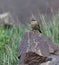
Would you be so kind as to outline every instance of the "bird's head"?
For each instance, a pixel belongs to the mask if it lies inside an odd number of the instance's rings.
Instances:
[[[32,27],[38,25],[38,23],[36,19],[32,18],[31,23],[31,25]]]

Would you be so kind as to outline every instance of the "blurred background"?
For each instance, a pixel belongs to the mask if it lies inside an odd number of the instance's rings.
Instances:
[[[0,65],[18,65],[18,61],[19,61],[18,57],[18,53],[20,44],[20,42],[23,36],[27,30],[31,30],[31,26],[29,25],[31,21],[32,16],[34,16],[36,20],[40,23],[40,26],[42,33],[43,34],[51,38],[51,40],[55,43],[59,45],[59,0],[0,0]]]
[[[52,15],[53,16],[58,12],[59,8],[59,0],[0,0],[0,13],[10,12],[12,15],[15,21],[15,23],[19,24],[18,23],[20,22],[24,24],[26,24],[30,23],[31,19],[31,16],[34,15],[38,22],[40,19],[39,19],[41,14],[43,14],[46,18],[47,20],[51,20],[52,19]]]

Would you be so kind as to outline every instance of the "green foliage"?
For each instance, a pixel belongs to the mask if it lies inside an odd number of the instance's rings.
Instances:
[[[14,27],[13,27],[10,29],[7,28],[6,30],[4,27],[0,27],[0,65],[17,65],[18,61],[18,56],[17,58],[18,54],[18,48],[20,43],[19,43],[21,39],[21,38],[26,30],[27,28],[27,27],[23,25],[23,26],[18,27],[20,28]]]
[[[42,16],[42,22],[41,27],[43,34],[44,34],[51,38],[53,42],[57,43],[58,45],[59,43],[59,15],[55,15],[57,16],[54,16],[52,21],[49,21],[47,24],[45,18],[46,17]]]

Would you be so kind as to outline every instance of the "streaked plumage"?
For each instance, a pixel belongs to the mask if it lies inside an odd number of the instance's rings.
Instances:
[[[31,24],[32,30],[36,30],[40,32],[41,33],[42,33],[40,29],[39,23],[33,18],[31,22]]]

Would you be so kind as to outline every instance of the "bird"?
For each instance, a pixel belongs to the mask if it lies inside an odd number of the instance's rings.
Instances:
[[[39,23],[38,24],[37,20],[34,19],[36,18],[32,18],[31,22],[31,26],[33,31],[36,30],[40,32],[41,33],[43,32],[41,31]]]
[[[33,65],[39,65],[44,62],[51,61],[53,59],[51,58],[45,57],[37,54],[37,53],[30,51],[26,53],[24,59],[24,64]]]

